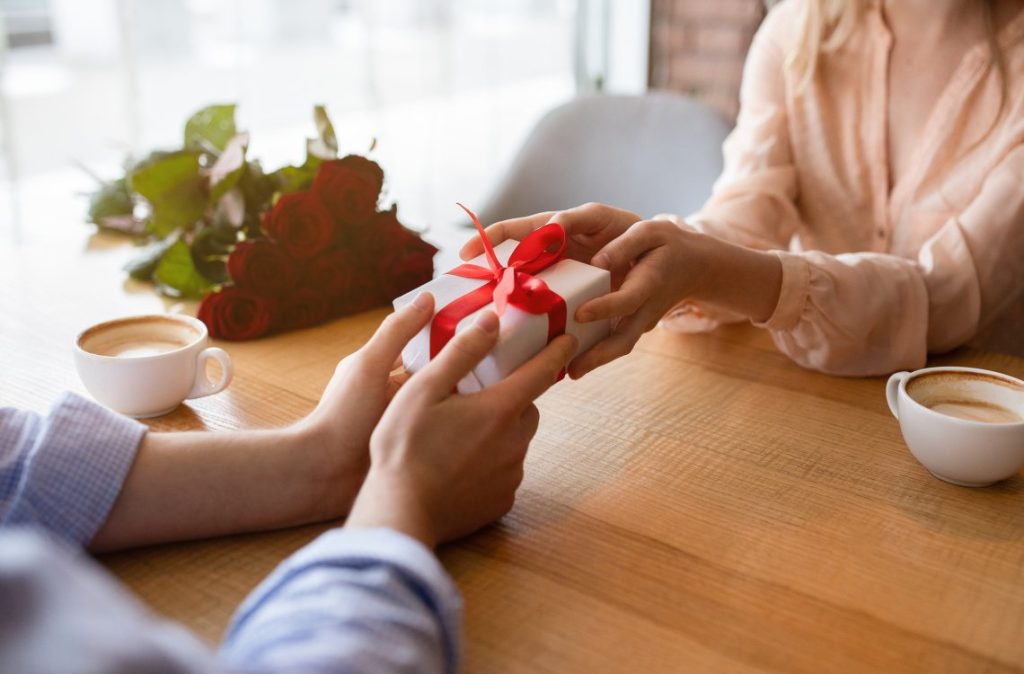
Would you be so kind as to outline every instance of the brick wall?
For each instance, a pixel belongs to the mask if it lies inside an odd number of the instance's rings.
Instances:
[[[738,95],[744,59],[751,40],[765,13],[764,0],[652,0],[651,21],[650,86],[655,89],[668,89],[693,95],[709,103],[731,119],[735,118],[738,108]]]

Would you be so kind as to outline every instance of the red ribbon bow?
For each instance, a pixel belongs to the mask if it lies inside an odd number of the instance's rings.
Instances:
[[[432,360],[455,334],[458,323],[467,316],[493,302],[499,317],[509,305],[532,314],[548,314],[548,342],[565,332],[567,310],[564,299],[550,289],[544,281],[532,275],[551,266],[561,259],[566,246],[565,231],[560,225],[552,223],[537,229],[521,241],[509,258],[508,265],[504,267],[500,264],[477,216],[462,204],[458,204],[472,219],[484,248],[489,268],[467,263],[452,269],[448,274],[468,278],[487,280],[486,284],[463,296],[454,300],[439,310],[432,321],[430,337],[430,356]]]

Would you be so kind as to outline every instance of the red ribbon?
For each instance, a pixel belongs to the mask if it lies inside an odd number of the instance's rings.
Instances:
[[[550,289],[544,281],[532,275],[551,266],[562,258],[566,243],[565,230],[558,224],[549,224],[534,231],[520,242],[509,258],[508,265],[504,267],[500,264],[477,216],[462,204],[458,204],[472,219],[485,250],[488,267],[471,264],[463,264],[446,273],[457,276],[485,280],[485,284],[471,292],[454,300],[439,310],[432,321],[430,337],[430,356],[432,360],[455,334],[458,323],[469,315],[493,302],[498,316],[502,315],[509,305],[535,315],[548,314],[548,342],[565,332],[567,310],[564,299]]]

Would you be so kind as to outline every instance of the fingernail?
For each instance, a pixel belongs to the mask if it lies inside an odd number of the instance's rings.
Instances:
[[[592,320],[593,316],[592,312],[585,310],[578,310],[576,313],[576,320],[579,322],[588,322]]]
[[[491,334],[497,332],[499,325],[499,320],[496,314],[490,311],[484,311],[483,313],[479,314],[475,321],[475,325],[479,327],[486,333]]]
[[[592,265],[604,269],[609,269],[609,257],[605,254],[599,254],[594,256],[592,260]]]
[[[422,292],[417,295],[412,304],[417,309],[423,311],[428,309],[431,304],[431,296],[429,292]]]

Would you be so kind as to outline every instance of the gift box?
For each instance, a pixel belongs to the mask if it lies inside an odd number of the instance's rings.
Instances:
[[[479,391],[501,380],[540,351],[550,341],[563,332],[573,335],[578,339],[577,355],[610,334],[610,322],[605,320],[579,324],[574,318],[576,309],[587,301],[610,292],[610,272],[573,260],[561,258],[565,243],[564,229],[554,223],[537,230],[521,242],[508,240],[492,248],[484,239],[487,251],[477,258],[394,300],[395,309],[399,309],[413,301],[420,292],[428,291],[435,297],[435,314],[431,321],[403,350],[403,364],[408,371],[415,372],[424,367],[452,336],[472,324],[481,311],[492,310],[499,314],[500,328],[496,345],[478,366],[457,385],[462,394]]]

